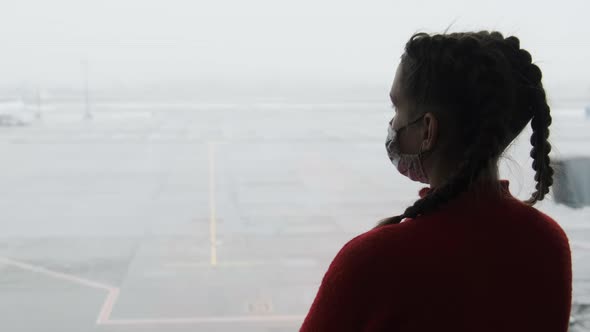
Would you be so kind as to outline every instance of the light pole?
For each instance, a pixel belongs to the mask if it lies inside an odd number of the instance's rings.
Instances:
[[[84,74],[84,86],[85,108],[85,113],[84,118],[87,119],[92,119],[92,115],[90,107],[89,86],[89,69],[88,60],[89,59],[85,58],[82,61],[83,70]]]
[[[39,87],[37,87],[37,101],[36,118],[39,119],[40,119],[42,115],[41,113],[42,105],[41,95],[41,91]]]

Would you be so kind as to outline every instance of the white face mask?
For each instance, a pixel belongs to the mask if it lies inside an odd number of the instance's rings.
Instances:
[[[422,155],[421,151],[417,154],[401,154],[399,151],[399,147],[396,140],[398,132],[421,119],[424,115],[419,118],[409,123],[405,126],[397,130],[397,131],[393,129],[393,119],[388,126],[388,135],[385,144],[389,159],[396,167],[399,172],[413,181],[415,181],[427,184],[430,183],[428,177],[422,165],[421,157]]]

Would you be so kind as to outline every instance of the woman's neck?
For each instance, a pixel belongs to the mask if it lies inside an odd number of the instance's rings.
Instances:
[[[496,184],[499,180],[499,171],[496,163],[494,163],[487,168],[481,171],[478,177],[474,180],[472,184],[487,184],[491,183]],[[447,172],[432,172],[432,174],[429,174],[430,188],[437,188],[445,184],[449,179],[452,173],[449,171]]]

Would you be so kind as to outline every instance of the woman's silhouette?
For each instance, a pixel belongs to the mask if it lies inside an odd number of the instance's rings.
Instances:
[[[539,67],[531,62],[531,54],[520,47],[519,39],[513,36],[506,38],[499,32],[480,31],[431,35],[417,32],[408,41],[396,72],[390,95],[396,113],[389,125],[385,144],[387,155],[399,172],[413,180],[430,184],[419,192],[419,198],[401,214],[381,220],[375,228],[350,240],[335,257],[324,277],[315,299],[300,331],[397,331],[567,331],[572,297],[571,253],[567,236],[559,225],[550,217],[532,206],[544,198],[552,184],[553,170],[548,156],[551,149],[548,139],[551,119]],[[511,195],[508,180],[498,178],[497,162],[504,151],[530,121],[533,133],[530,138],[536,187],[529,200],[521,201]]]

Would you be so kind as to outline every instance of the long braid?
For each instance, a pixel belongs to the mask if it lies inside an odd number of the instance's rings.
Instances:
[[[531,110],[525,115],[532,118],[531,123],[531,127],[533,131],[530,140],[532,147],[530,155],[533,158],[532,167],[535,171],[534,178],[536,182],[535,190],[529,199],[523,201],[527,204],[532,206],[538,201],[543,200],[553,182],[553,177],[554,171],[550,163],[549,154],[551,150],[551,146],[548,140],[549,136],[549,127],[552,121],[550,113],[550,108],[547,103],[545,91],[542,84],[542,73],[539,67],[532,63],[532,58],[529,52],[520,48],[520,42],[517,37],[512,36],[505,39],[507,42],[517,54],[516,58],[523,72],[520,74],[525,92],[523,92],[524,97],[524,104]]]
[[[490,164],[503,151],[502,142],[503,123],[499,121],[500,117],[492,115],[504,105],[498,104],[493,95],[487,95],[487,105],[481,108],[476,116],[471,115],[472,121],[464,136],[469,137],[471,143],[466,150],[460,163],[454,173],[444,185],[431,191],[424,197],[417,200],[400,215],[383,219],[375,227],[379,227],[389,224],[399,223],[405,218],[413,218],[434,210],[457,196],[473,183],[484,169],[487,169]],[[495,61],[489,55],[483,54],[474,55],[474,51],[480,47],[478,41],[472,38],[464,38],[458,46],[458,53],[463,52],[470,54],[471,61],[478,61],[489,66],[478,73],[468,73],[469,77],[473,78],[477,82],[470,82],[470,86],[492,86],[499,83],[502,79],[489,67],[494,65]],[[481,103],[481,95],[479,98],[473,103]],[[485,116],[485,120],[480,117]]]
[[[548,140],[549,134],[549,129],[552,119],[550,113],[550,109],[546,101],[546,97],[545,92],[540,81],[541,76],[541,72],[537,66],[533,64],[530,68],[534,75],[539,77],[537,88],[533,90],[533,100],[537,101],[533,105],[534,115],[531,122],[531,127],[533,131],[530,141],[533,147],[531,150],[530,155],[533,159],[532,167],[536,172],[534,179],[537,183],[535,187],[536,191],[532,195],[526,202],[528,204],[532,206],[538,201],[543,200],[545,196],[549,191],[549,187],[553,184],[553,177],[554,171],[550,164],[549,154],[551,150],[551,146]]]
[[[550,165],[549,154],[551,147],[547,140],[551,118],[541,82],[541,70],[531,62],[531,56],[526,50],[520,49],[519,39],[513,36],[504,39],[500,32],[480,31],[476,33],[452,33],[448,39],[441,35],[430,36],[424,33],[415,33],[406,45],[406,53],[401,59],[424,58],[429,54],[435,57],[440,52],[441,61],[438,66],[452,68],[451,75],[439,75],[451,79],[457,75],[457,68],[467,67],[468,73],[458,79],[469,82],[462,88],[469,91],[462,96],[454,96],[457,100],[466,95],[468,100],[462,99],[467,109],[478,109],[475,115],[459,111],[454,115],[470,118],[470,124],[462,137],[465,142],[470,142],[458,166],[447,182],[440,187],[429,191],[426,196],[417,200],[400,215],[382,219],[375,228],[390,224],[400,223],[404,218],[413,218],[432,211],[456,197],[468,188],[484,169],[488,169],[508,145],[522,130],[530,119],[533,132],[531,137],[533,165],[535,171],[536,191],[526,203],[532,205],[543,198],[552,184],[553,170]],[[435,60],[419,62],[414,66],[415,79],[407,83],[417,99],[428,99],[436,86],[429,80],[436,65]],[[465,65],[456,59],[469,55]],[[506,76],[506,68],[512,68],[509,80]],[[451,54],[445,54],[444,49],[450,49]],[[448,95],[448,89],[440,93]]]

